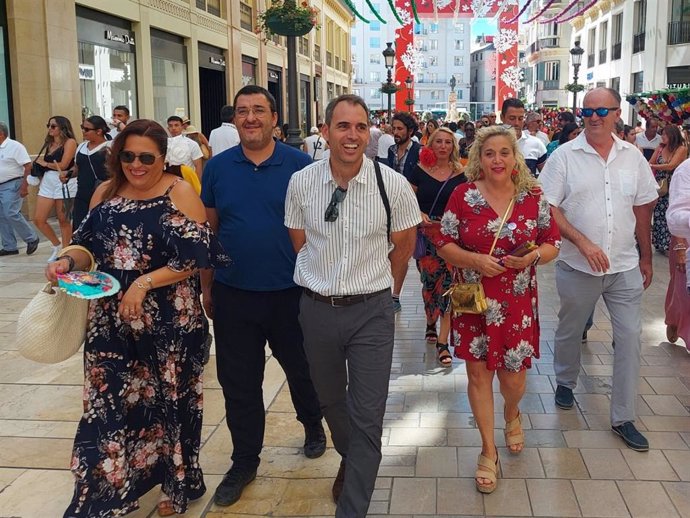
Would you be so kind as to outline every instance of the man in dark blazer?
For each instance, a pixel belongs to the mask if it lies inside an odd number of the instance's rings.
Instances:
[[[397,112],[392,119],[392,127],[395,144],[390,147],[388,151],[388,165],[409,179],[412,171],[418,162],[419,158],[420,144],[411,140],[417,128],[417,124],[412,115],[407,112]]]

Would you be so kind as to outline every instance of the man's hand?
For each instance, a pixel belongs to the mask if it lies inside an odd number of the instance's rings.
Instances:
[[[204,310],[208,319],[213,320],[213,305],[212,300],[211,289],[202,289],[202,301]]]
[[[651,284],[653,276],[653,270],[652,263],[651,259],[649,260],[640,260],[639,267],[641,273],[643,277],[643,288],[646,290]]]
[[[609,259],[603,250],[588,240],[587,240],[578,247],[579,252],[586,258],[592,271],[606,273],[610,267]]]
[[[25,198],[28,194],[28,183],[26,179],[27,178],[24,178],[21,183],[19,191],[19,194],[21,198]]]

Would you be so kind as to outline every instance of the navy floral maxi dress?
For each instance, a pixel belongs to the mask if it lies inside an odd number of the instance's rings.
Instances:
[[[458,269],[463,281],[471,283],[481,280],[489,309],[483,314],[462,314],[451,317],[451,332],[455,356],[468,361],[485,361],[488,369],[515,372],[531,367],[532,358],[539,358],[539,324],[536,268],[531,266],[522,270],[510,269],[495,278],[481,277],[478,271],[468,268]],[[453,242],[465,250],[487,255],[502,219],[490,206],[474,183],[459,185],[451,196],[442,219],[440,232],[436,236],[435,243],[438,248]],[[527,241],[533,241],[538,245],[548,243],[560,249],[561,237],[549,205],[542,192],[518,193],[511,216],[501,230],[493,255],[499,259]]]
[[[168,286],[150,290],[144,299],[142,317],[127,323],[117,313],[119,301],[132,282],[141,275],[165,266],[177,271],[227,264],[228,260],[208,224],[198,224],[181,213],[167,196],[172,186],[165,195],[147,200],[132,200],[116,197],[95,207],[74,235],[73,243],[85,246],[94,254],[99,270],[114,275],[123,287],[118,295],[92,301],[89,312],[89,324],[84,351],[85,382],[84,389],[84,410],[75,439],[71,467],[76,479],[75,494],[64,516],[98,518],[121,516],[138,509],[138,498],[159,484],[170,498],[176,513],[185,512],[188,501],[201,497],[205,491],[199,456],[203,401],[202,386],[204,329],[198,275]]]

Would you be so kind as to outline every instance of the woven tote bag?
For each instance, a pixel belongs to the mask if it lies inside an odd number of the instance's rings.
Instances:
[[[18,320],[16,336],[19,353],[27,359],[42,363],[58,363],[67,359],[78,351],[85,339],[86,333],[89,301],[70,296],[48,282],[29,303],[21,313]]]

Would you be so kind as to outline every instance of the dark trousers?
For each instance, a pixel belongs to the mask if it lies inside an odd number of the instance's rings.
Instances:
[[[316,393],[309,375],[309,369],[303,347],[303,335],[298,321],[300,288],[269,292],[255,292],[236,289],[215,281],[212,292],[214,316],[214,329],[218,378],[223,390],[228,425],[233,441],[232,466],[244,469],[255,469],[259,465],[265,427],[265,412],[262,387],[265,362],[265,345],[267,341],[275,357],[285,372],[293,404],[299,421],[307,426],[318,424],[322,417]]]
[[[385,292],[366,301],[346,307],[334,307],[327,303],[316,301],[304,294],[300,304],[300,319],[305,338],[304,344],[310,366],[311,373],[336,450],[346,459],[344,486],[336,510],[336,518],[365,518],[381,460],[381,437],[390,376],[394,338],[394,315],[390,294]]]

